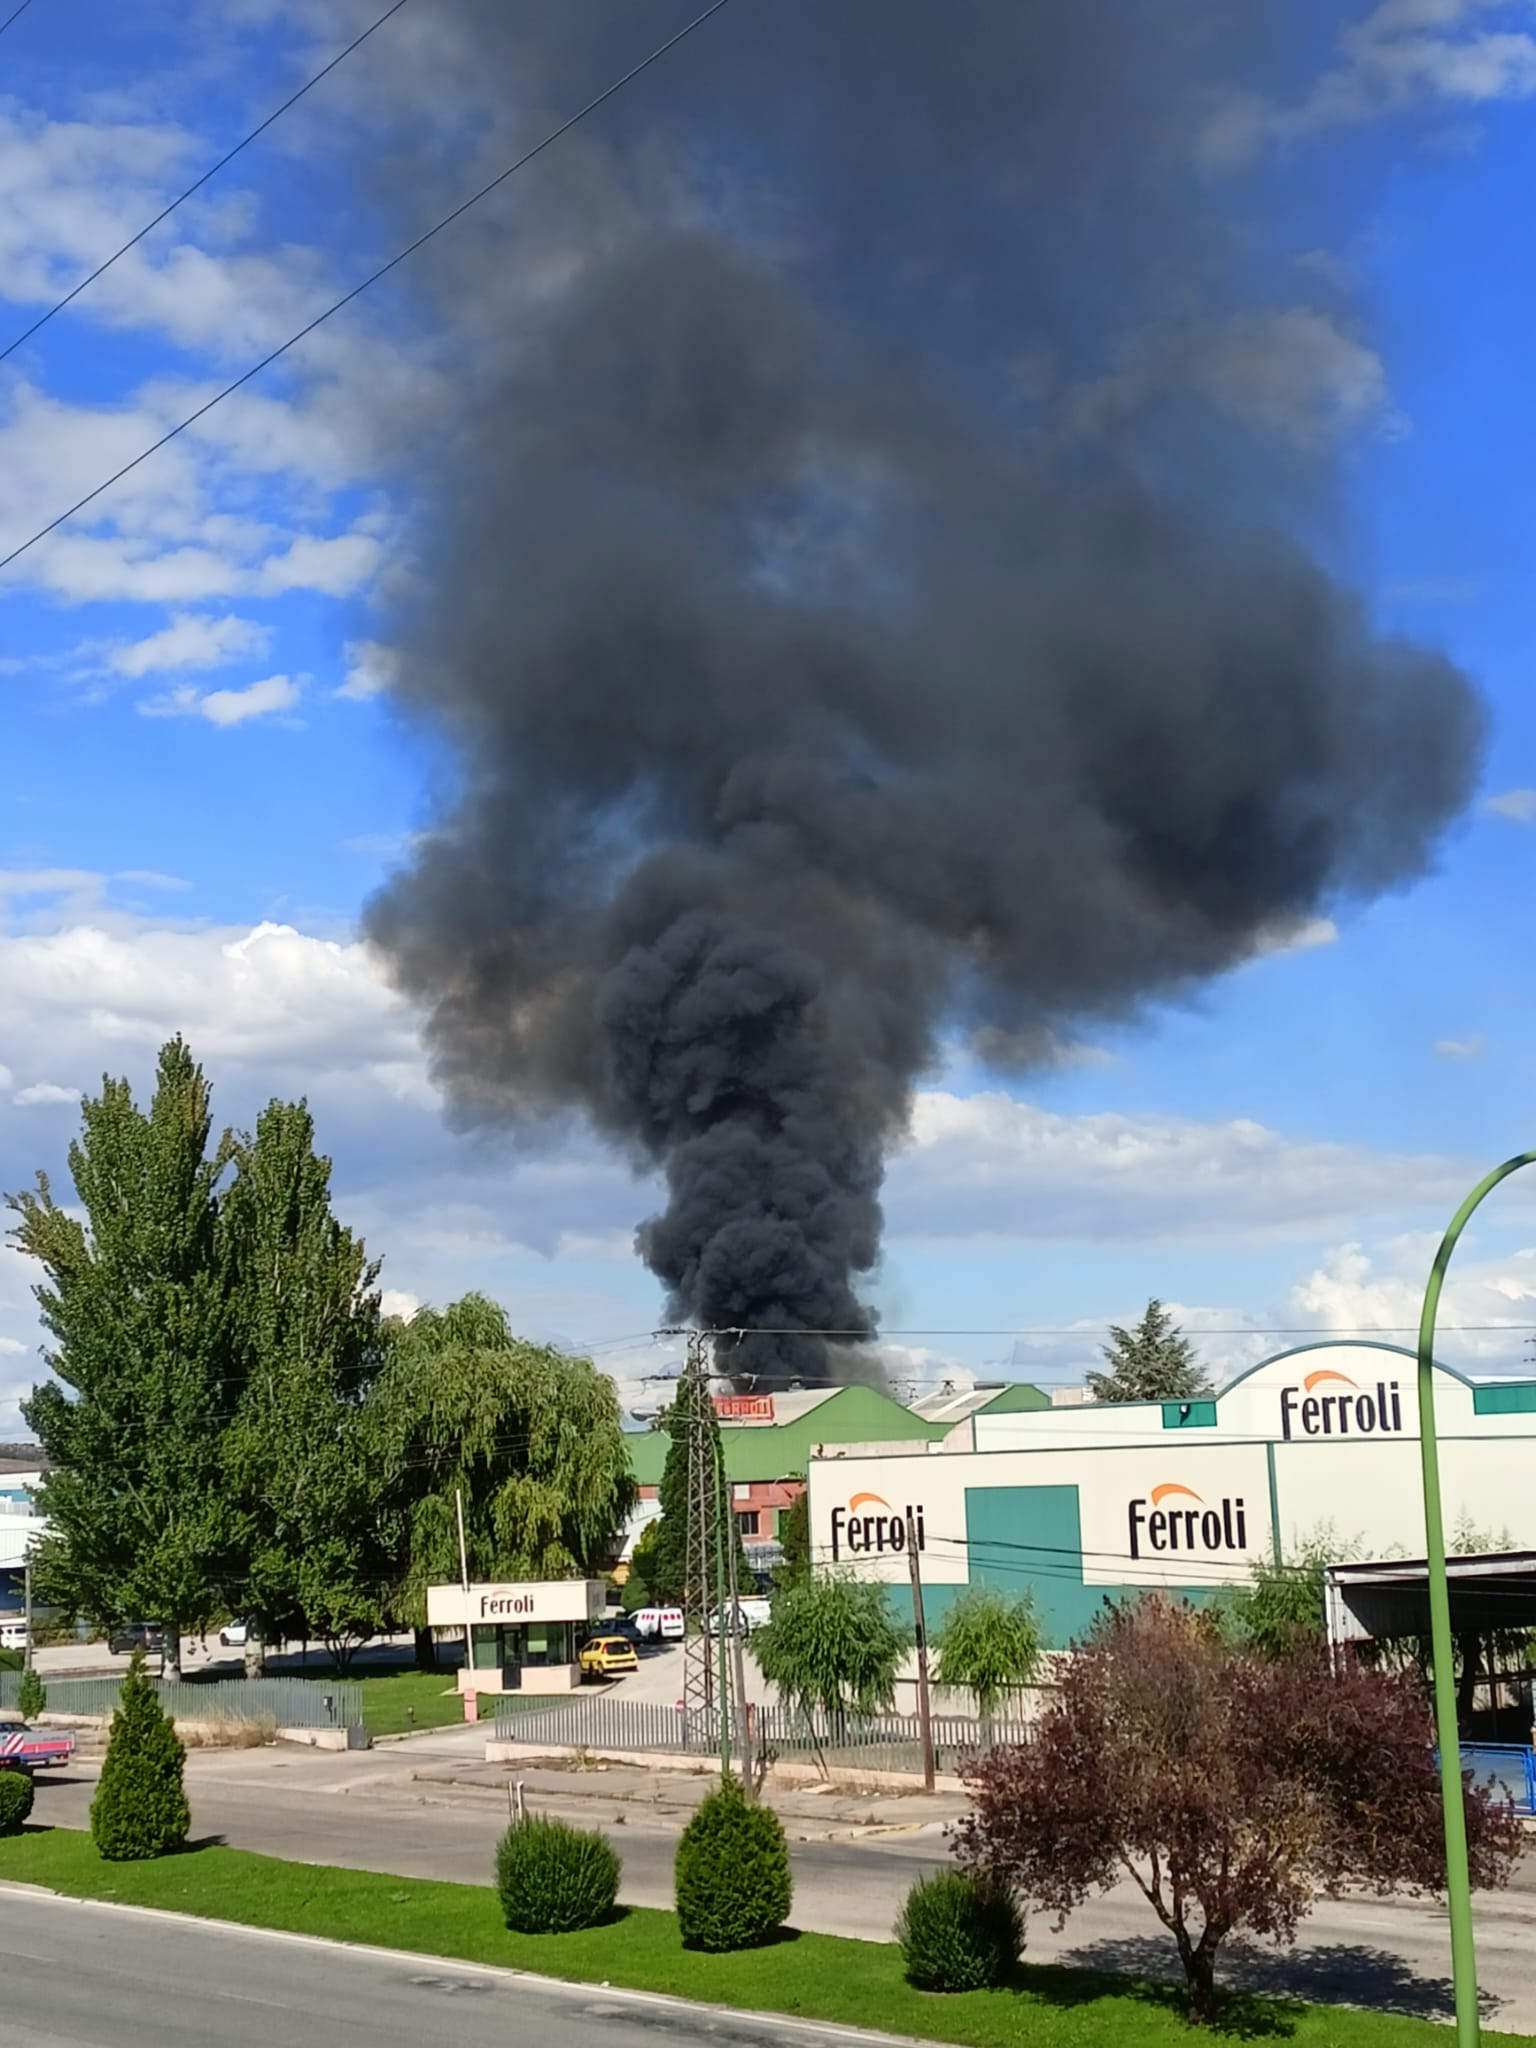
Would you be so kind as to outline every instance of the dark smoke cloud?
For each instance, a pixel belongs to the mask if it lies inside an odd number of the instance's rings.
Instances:
[[[412,862],[367,913],[403,987],[427,1004],[434,1068],[462,1120],[495,1124],[575,1109],[667,1181],[667,1208],[637,1238],[679,1317],[760,1332],[730,1354],[744,1383],[813,1381],[860,1368],[804,1331],[874,1332],[859,1286],[879,1256],[882,1164],[947,1025],[1000,1045],[1050,1047],[1083,1019],[1123,1017],[1228,968],[1322,905],[1391,888],[1421,872],[1475,774],[1480,719],[1466,680],[1436,653],[1376,637],[1362,606],[1288,535],[1280,518],[1325,503],[1277,426],[1271,364],[1254,427],[1235,404],[1229,347],[1219,405],[1200,406],[1194,342],[1164,391],[1084,405],[1129,363],[1167,362],[1175,339],[1290,304],[1271,275],[1274,193],[1213,183],[1192,142],[1222,83],[1279,80],[1291,53],[1263,7],[1040,0],[941,11],[928,0],[741,0],[521,188],[492,263],[483,226],[459,430],[426,466],[419,585],[401,621],[403,708],[450,743],[457,787]],[[475,63],[546,105],[568,108],[678,19],[669,9],[585,0],[580,8],[472,12]]]

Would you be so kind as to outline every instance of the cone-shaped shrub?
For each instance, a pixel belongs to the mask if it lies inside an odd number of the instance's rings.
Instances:
[[[24,1770],[9,1768],[0,1772],[0,1836],[14,1835],[19,1833],[31,1812],[34,1798],[34,1786],[30,1775]]]
[[[738,1950],[761,1942],[787,1918],[792,1901],[792,1883],[786,1841],[778,1816],[766,1807],[749,1805],[738,1782],[731,1778],[706,1798],[680,1838],[675,1867],[676,1905],[684,1947],[714,1952]]]
[[[902,1950],[908,1981],[921,1990],[954,1992],[994,1987],[1002,1983],[1022,1950],[1024,1938],[1022,1917],[1013,1895],[972,1874],[948,1870],[918,1879],[910,1889],[894,1929],[895,1937]]]
[[[113,1720],[99,1785],[91,1809],[91,1829],[100,1856],[113,1862],[157,1858],[181,1846],[191,1821],[183,1786],[185,1751],[144,1670],[143,1651],[135,1652]]]
[[[498,1846],[496,1878],[507,1928],[520,1933],[564,1933],[592,1927],[606,1920],[614,1909],[621,1870],[620,1858],[601,1833],[579,1829],[555,1818],[530,1816],[511,1825]]]
[[[28,1667],[22,1674],[17,1693],[17,1707],[24,1720],[32,1720],[46,1710],[47,1697],[46,1690],[35,1669]]]

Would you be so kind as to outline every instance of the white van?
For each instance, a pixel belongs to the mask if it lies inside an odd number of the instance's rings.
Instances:
[[[741,1597],[735,1604],[735,1611],[739,1616],[742,1633],[749,1634],[768,1623],[772,1617],[769,1599],[761,1597]],[[723,1610],[726,1632],[734,1632],[731,1610],[716,1607],[706,1616],[706,1629],[712,1635],[719,1632]]]
[[[637,1633],[645,1640],[682,1640],[686,1631],[685,1617],[682,1608],[674,1606],[641,1607],[632,1618]]]
[[[28,1627],[25,1619],[8,1619],[0,1622],[0,1648],[20,1650],[25,1651],[28,1646]]]

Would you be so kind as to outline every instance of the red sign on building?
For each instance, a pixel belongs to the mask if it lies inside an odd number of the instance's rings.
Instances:
[[[715,1412],[720,1419],[774,1421],[773,1396],[721,1395],[713,1397]]]

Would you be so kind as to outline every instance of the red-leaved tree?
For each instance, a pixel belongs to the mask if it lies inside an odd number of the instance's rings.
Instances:
[[[1061,1921],[1090,1895],[1130,1875],[1175,1941],[1188,1985],[1190,2018],[1205,2023],[1214,2012],[1216,1959],[1223,1943],[1237,1931],[1286,1943],[1316,1898],[1356,1885],[1378,1893],[1440,1891],[1445,1877],[1440,1787],[1427,1704],[1413,1679],[1347,1664],[1334,1674],[1321,1652],[1305,1651],[1271,1660],[1225,1646],[1208,1616],[1164,1598],[1148,1598],[1107,1614],[1070,1661],[1056,1699],[1020,1746],[993,1750],[968,1773],[975,1808],[956,1830],[959,1859]],[[1507,1883],[1520,1845],[1520,1827],[1507,1805],[1468,1784],[1467,1819],[1473,1883],[1491,1888]]]

